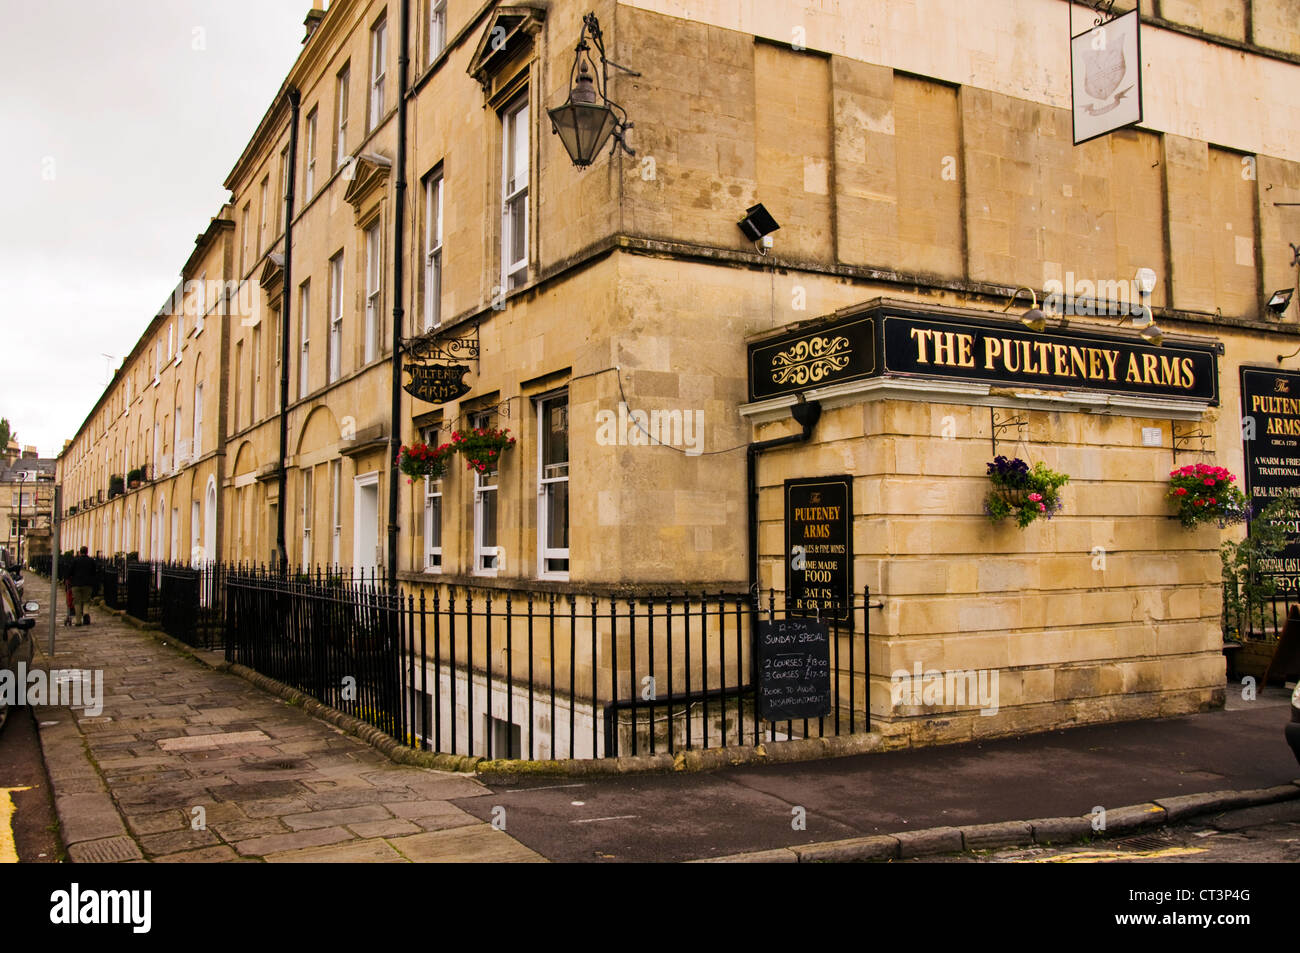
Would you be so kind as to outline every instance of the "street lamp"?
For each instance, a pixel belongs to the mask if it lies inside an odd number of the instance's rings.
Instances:
[[[636,152],[626,144],[625,131],[633,126],[622,107],[607,97],[609,65],[635,76],[642,74],[608,60],[605,54],[600,26],[594,12],[583,16],[583,27],[575,52],[570,94],[565,104],[548,110],[553,126],[553,133],[558,135],[575,166],[582,168],[590,165],[612,135],[614,140],[611,155],[620,147],[630,156]],[[593,75],[594,60],[591,53],[591,43],[595,46],[600,62],[599,76]]]
[[[22,516],[23,510],[23,489],[24,483],[29,471],[19,471],[18,476],[19,491],[18,510],[18,531],[17,554],[17,564],[21,570],[23,563],[22,550],[23,520]]]

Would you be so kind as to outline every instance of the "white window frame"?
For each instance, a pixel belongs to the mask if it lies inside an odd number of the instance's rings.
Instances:
[[[383,113],[385,102],[386,66],[387,52],[387,18],[385,13],[370,29],[370,51],[371,63],[369,89],[369,112],[367,132],[371,131],[378,125]]]
[[[375,219],[364,231],[365,257],[365,315],[363,355],[363,363],[368,364],[378,358],[380,350],[378,339],[382,324],[381,308],[383,257],[382,250],[382,234],[379,220]]]
[[[309,466],[302,469],[301,497],[300,505],[302,543],[302,557],[301,564],[305,572],[310,567],[312,554],[312,523],[314,496],[314,468]]]
[[[333,166],[336,171],[344,165],[348,156],[347,141],[347,129],[349,113],[350,64],[346,64],[336,76],[336,99],[335,142]]]
[[[495,576],[501,571],[503,549],[500,545],[499,471],[495,470],[482,474],[474,470],[474,488],[473,506],[474,519],[473,532],[473,560],[472,575]],[[494,535],[498,541],[498,545],[489,547],[483,545],[485,525],[486,507],[489,494],[493,494]],[[488,413],[471,414],[469,421],[470,429],[492,426],[492,415]]]
[[[442,532],[443,528],[443,488],[441,478],[435,479],[424,477],[424,551],[423,570],[428,573],[441,573],[443,569]],[[436,447],[438,428],[428,428],[422,434],[421,439],[431,447]],[[436,509],[438,528],[434,533],[434,515]]]
[[[441,300],[443,244],[443,216],[445,204],[444,176],[440,172],[426,181],[426,210],[424,295],[424,331],[441,325]]]
[[[208,309],[208,300],[206,276],[206,272],[202,272],[199,276],[198,280],[199,284],[199,303],[196,309],[196,315],[195,328],[194,332],[196,336],[203,331],[205,316]]]
[[[284,214],[288,199],[289,179],[291,171],[288,167],[288,156],[289,146],[287,145],[281,150],[279,172],[280,185],[276,216],[276,234],[281,235],[285,229]]]
[[[333,383],[341,377],[343,293],[344,268],[343,252],[341,251],[330,259],[328,374],[328,382]]]
[[[170,545],[167,558],[172,561],[176,561],[180,543],[180,509],[174,505],[171,509],[171,523]]]
[[[429,4],[428,35],[428,65],[432,63],[442,52],[446,46],[446,0],[430,0]]]
[[[281,306],[274,309],[275,327],[274,372],[271,384],[274,396],[273,405],[277,413],[281,410],[282,390],[281,384],[283,335],[284,331],[284,311],[285,297],[281,296]]]
[[[198,553],[201,541],[201,503],[197,500],[191,500],[191,548],[190,561],[193,566],[199,562]],[[237,526],[235,537],[236,541],[239,537]],[[236,507],[236,518],[238,521],[238,507]]]
[[[298,383],[298,398],[302,399],[307,396],[310,365],[310,348],[309,329],[310,323],[309,306],[310,280],[299,286],[300,322],[300,353]]]
[[[530,219],[529,184],[531,157],[531,116],[529,91],[526,87],[502,110],[502,197],[501,292],[503,296],[527,281],[529,258],[529,235]],[[518,230],[522,230],[522,257],[512,260],[510,250],[516,239]],[[522,223],[517,229],[513,222],[512,209],[522,205]],[[519,138],[522,132],[524,140],[521,152]],[[518,165],[521,158],[524,166]]]
[[[304,179],[304,199],[310,200],[314,193],[316,156],[316,142],[318,107],[314,107],[307,116],[304,141],[305,150]]]
[[[266,246],[267,212],[267,204],[269,185],[269,173],[263,179],[260,185],[260,200],[258,246],[258,257],[260,258]]]
[[[569,576],[570,547],[548,547],[546,543],[550,530],[548,505],[552,488],[564,483],[566,493],[569,489],[570,467],[567,461],[568,455],[569,428],[567,417],[569,409],[567,390],[541,396],[536,401],[537,423],[537,466],[538,496],[537,526],[538,578],[567,581]],[[560,400],[564,400],[566,455],[563,475],[553,474],[548,476],[545,471],[544,459],[548,423],[547,416],[548,409]],[[565,560],[566,569],[551,569],[548,564],[553,560]]]
[[[341,490],[342,486],[341,477],[341,460],[337,459],[330,462],[331,498],[331,564],[336,567],[340,564],[340,555],[342,520]]]
[[[194,418],[191,449],[192,458],[196,460],[202,455],[203,449],[202,437],[203,419],[203,381],[196,381],[194,395]]]
[[[182,462],[180,449],[182,438],[182,408],[178,404],[175,409],[173,444],[173,459],[174,469],[179,470]]]
[[[249,220],[251,212],[251,200],[246,202],[241,213],[241,241],[239,263],[239,277],[243,279],[247,263]]]
[[[160,377],[162,361],[162,341],[161,336],[156,340],[155,357],[155,369],[153,383],[155,387],[160,383]]]

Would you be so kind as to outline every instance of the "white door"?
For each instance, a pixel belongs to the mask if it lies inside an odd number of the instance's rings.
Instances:
[[[201,544],[203,552],[202,558],[206,563],[216,559],[216,523],[217,495],[215,479],[210,478],[207,487],[204,506],[204,532]]]
[[[378,565],[379,515],[378,471],[356,477],[354,481],[354,567],[367,573],[375,570]]]

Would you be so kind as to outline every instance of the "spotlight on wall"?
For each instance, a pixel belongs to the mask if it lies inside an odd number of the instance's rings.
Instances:
[[[1047,322],[1047,316],[1038,306],[1036,293],[1028,287],[1021,287],[1016,289],[1003,311],[1004,314],[1012,307],[1022,291],[1027,292],[1031,295],[1031,308],[1024,313],[1019,319],[1022,325],[1034,332],[1041,332],[1045,330]]]
[[[1266,305],[1269,311],[1280,318],[1290,305],[1295,290],[1289,288],[1283,290],[1275,291],[1269,299]]]
[[[769,235],[781,227],[764,206],[760,203],[747,209],[746,216],[737,224],[743,234],[752,242],[762,242],[764,249],[772,247],[772,243]]]

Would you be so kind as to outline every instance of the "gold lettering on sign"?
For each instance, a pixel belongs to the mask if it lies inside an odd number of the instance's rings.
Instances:
[[[844,369],[849,365],[852,353],[849,338],[842,336],[831,338],[817,337],[798,342],[787,350],[777,353],[772,359],[773,370],[772,379],[775,384],[792,384],[799,386],[820,381],[829,375]]]

